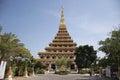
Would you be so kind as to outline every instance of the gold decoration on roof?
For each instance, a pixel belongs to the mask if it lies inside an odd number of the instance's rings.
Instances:
[[[62,28],[66,28],[66,26],[64,16],[64,7],[62,6],[61,16],[60,25],[59,27]]]

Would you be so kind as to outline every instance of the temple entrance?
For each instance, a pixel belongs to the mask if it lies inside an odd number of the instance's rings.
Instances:
[[[75,65],[73,64],[72,63],[70,69],[75,69]]]
[[[49,69],[49,64],[47,62],[46,66],[47,72]]]
[[[51,69],[55,70],[56,68],[55,64],[51,64]]]

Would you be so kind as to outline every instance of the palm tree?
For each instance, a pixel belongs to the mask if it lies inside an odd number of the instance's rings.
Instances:
[[[1,56],[1,60],[4,59],[2,60],[7,60],[11,57],[10,56],[21,54],[26,54],[27,56],[31,56],[29,50],[25,48],[23,44],[19,42],[21,41],[17,38],[18,37],[14,35],[16,34],[8,33],[4,33],[4,34],[0,36],[0,48]]]
[[[17,47],[19,40],[18,38],[17,40],[17,38],[14,34],[10,33],[3,33],[5,34],[1,34],[0,39],[0,44],[1,56],[1,60],[8,60],[11,55],[12,55],[13,49]]]
[[[8,62],[7,67],[10,66],[12,65],[10,64],[14,65],[13,64],[11,61],[11,57],[12,59],[13,57],[21,55],[26,56],[29,58],[31,57],[30,51],[24,47],[25,46],[21,43],[20,42],[20,41],[15,34],[9,33],[3,33],[1,32],[2,28],[0,26],[0,63],[3,59],[4,60]],[[17,66],[17,65],[15,62],[14,64]]]

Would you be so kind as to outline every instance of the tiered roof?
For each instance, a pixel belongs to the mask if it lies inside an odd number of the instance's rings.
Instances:
[[[66,26],[64,16],[64,8],[62,8],[61,17],[60,22],[59,29],[56,35],[53,40],[49,45],[50,46],[45,48],[46,52],[39,52],[38,54],[39,56],[43,55],[47,55],[48,53],[48,55],[53,54],[54,55],[55,54],[59,54],[57,55],[62,54],[74,54],[76,46],[76,43],[72,41],[74,40],[71,39],[71,37],[68,32]]]

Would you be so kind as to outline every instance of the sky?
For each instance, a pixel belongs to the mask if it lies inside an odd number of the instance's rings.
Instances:
[[[72,38],[77,44],[77,46],[83,45],[87,45],[94,46],[95,51],[96,50],[100,47],[98,43],[101,40],[106,40],[104,39],[108,37],[109,31],[110,33],[113,29],[114,31],[114,27],[119,25],[120,23],[120,0],[0,0],[0,24],[3,28],[3,32],[11,32],[17,36],[20,40],[23,44],[24,43],[26,48],[30,50],[31,54],[36,58],[38,58],[38,52],[41,51],[45,51],[44,48],[48,46],[48,45],[54,38],[58,31],[59,26],[60,22],[61,12],[61,7],[63,4],[64,8],[64,13],[67,29]],[[103,57],[105,53],[99,52],[97,53],[98,57]]]

